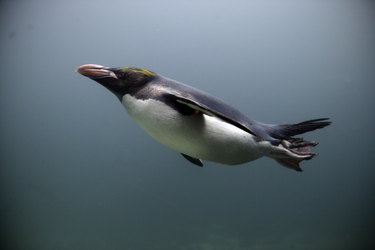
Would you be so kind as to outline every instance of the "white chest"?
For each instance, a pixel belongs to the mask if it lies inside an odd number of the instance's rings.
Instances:
[[[252,135],[238,128],[215,117],[202,114],[184,116],[179,113],[164,103],[153,99],[140,100],[126,94],[123,98],[122,103],[130,115],[148,134],[161,143],[177,151],[201,159],[232,165],[251,161],[263,156],[262,148],[254,139]]]

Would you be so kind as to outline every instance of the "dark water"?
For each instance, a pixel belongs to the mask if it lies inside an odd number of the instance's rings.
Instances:
[[[171,1],[66,1],[0,1],[0,57],[1,165],[0,169],[1,201],[0,209],[2,249],[179,249],[183,250],[292,249],[374,249],[375,209],[374,91],[375,85],[375,1],[270,1]],[[220,97],[255,119],[271,123],[298,122],[310,118],[331,117],[333,126],[308,134],[307,138],[320,141],[318,158],[303,164],[304,172],[298,173],[282,167],[270,159],[263,159],[237,167],[226,167],[211,163],[202,168],[195,167],[176,153],[154,142],[133,122],[113,95],[97,84],[75,73],[73,68],[84,63],[94,63],[112,66],[134,66],[143,67],[192,85]]]

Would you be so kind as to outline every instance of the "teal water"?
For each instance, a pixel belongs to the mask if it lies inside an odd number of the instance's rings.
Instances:
[[[0,135],[0,189],[1,249],[109,249],[217,250],[272,249],[373,249],[375,244],[373,236],[375,221],[374,87],[375,79],[375,5],[373,1],[299,1],[295,0],[283,1],[197,1],[141,1],[0,1]],[[209,92],[230,103],[252,118],[269,123],[287,123],[328,116],[334,122],[330,127],[310,133],[305,137],[321,142],[316,149],[320,156],[302,165],[304,172],[299,173],[282,167],[270,159],[263,159],[235,167],[227,167],[207,162],[204,168],[195,167],[178,154],[154,142],[133,122],[113,95],[98,84],[75,73],[73,68],[84,63],[95,63],[110,66],[131,66],[144,67]]]

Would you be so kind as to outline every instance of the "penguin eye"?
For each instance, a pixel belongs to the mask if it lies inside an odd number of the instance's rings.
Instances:
[[[138,75],[133,72],[129,71],[122,71],[120,74],[120,79],[125,80],[131,82],[132,82],[136,81],[138,77],[136,76]]]
[[[120,79],[123,80],[127,78],[126,75],[127,77],[127,73],[121,70],[120,70],[116,72],[115,71],[116,76]]]
[[[134,68],[128,68],[128,69],[123,76],[123,79],[129,81],[133,83],[137,83],[150,81],[151,79],[155,77],[155,74],[150,71],[144,69]]]
[[[137,83],[146,82],[150,80],[156,76],[156,74],[151,71],[145,69],[130,67],[120,67],[118,68],[112,68],[113,73],[117,76],[117,78],[128,83],[134,84]]]

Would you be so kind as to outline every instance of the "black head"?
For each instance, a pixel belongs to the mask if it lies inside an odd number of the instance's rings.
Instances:
[[[78,67],[75,71],[97,82],[105,87],[118,97],[121,102],[123,96],[128,93],[132,93],[136,92],[156,77],[156,74],[148,70],[139,68],[127,67],[119,67],[111,68],[99,65],[91,64],[86,64]]]

